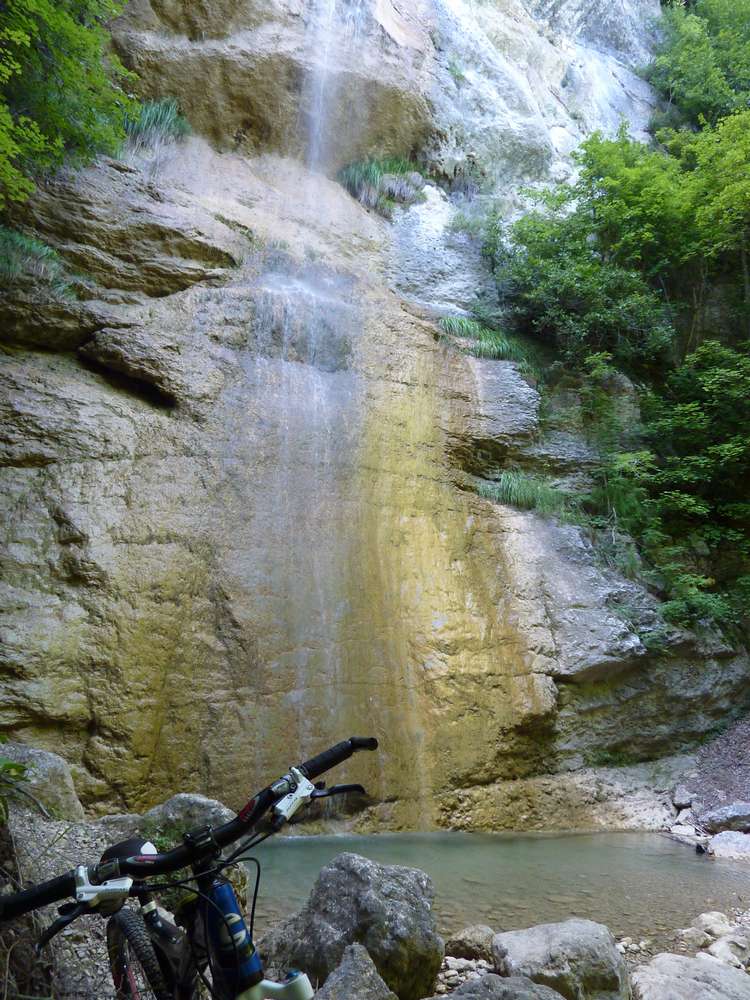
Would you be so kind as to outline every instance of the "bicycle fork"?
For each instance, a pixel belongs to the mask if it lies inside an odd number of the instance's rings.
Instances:
[[[312,1000],[314,992],[307,976],[299,972],[290,972],[284,981],[279,983],[264,979],[262,964],[252,940],[232,886],[228,881],[217,877],[206,890],[205,923],[208,935],[208,944],[212,954],[212,962],[220,971],[227,997],[233,997],[237,1000]]]

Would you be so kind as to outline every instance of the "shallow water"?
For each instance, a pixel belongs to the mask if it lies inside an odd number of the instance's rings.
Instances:
[[[297,909],[305,901],[320,868],[340,852],[353,851],[377,861],[420,867],[431,875],[436,889],[435,907],[441,932],[449,933],[471,923],[485,922],[496,929],[510,929],[577,916],[604,922],[615,934],[659,940],[675,929],[688,925],[700,912],[750,906],[750,865],[710,859],[659,834],[635,833],[554,835],[495,835],[452,833],[421,833],[287,838],[270,842],[257,850],[263,867],[257,925],[260,934],[268,923]]]

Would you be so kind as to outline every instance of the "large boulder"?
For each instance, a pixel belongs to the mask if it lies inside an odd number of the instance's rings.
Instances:
[[[359,1000],[397,1000],[396,996],[388,987],[379,975],[366,949],[357,943],[346,948],[341,964],[332,972],[321,989],[316,994],[316,1000],[351,1000],[355,997]]]
[[[492,942],[496,968],[501,975],[512,976],[522,975],[557,991],[568,1000],[629,1000],[630,991],[625,963],[608,928],[603,925],[588,920],[572,919],[564,922],[538,925],[527,929],[497,934]]]
[[[562,1000],[561,994],[545,986],[538,984],[527,978],[514,976],[507,978],[489,974],[481,978],[467,982],[451,993],[451,996],[457,996],[464,997],[468,1000]],[[436,996],[429,1000],[443,1000]]]
[[[727,805],[710,810],[701,814],[698,819],[699,825],[710,833],[719,833],[725,831],[731,831],[746,832],[750,831],[750,802],[744,801],[734,801]]]
[[[492,942],[496,931],[486,925],[470,925],[450,937],[445,943],[445,954],[455,958],[474,959],[483,959],[493,962]]]
[[[693,958],[663,953],[658,955],[647,964],[636,967],[632,979],[634,1000],[723,1000],[750,1000],[750,976],[739,970],[708,957]]]
[[[174,795],[165,802],[153,807],[144,814],[143,819],[147,826],[153,826],[160,830],[170,830],[177,829],[181,832],[204,825],[218,826],[226,823],[234,817],[234,812],[220,802],[197,793],[179,793]]]
[[[417,1000],[431,992],[443,955],[443,940],[438,936],[431,906],[434,894],[431,879],[421,871],[401,866],[383,866],[355,854],[347,853],[338,856],[321,871],[305,907],[261,942],[260,949],[273,965],[283,968],[299,967],[320,980],[325,980],[340,963],[348,945],[359,942],[366,948],[380,975],[401,1000]]]
[[[743,833],[736,831],[726,830],[710,838],[708,845],[708,852],[715,857],[720,858],[741,859],[750,860],[750,834]]]
[[[0,746],[0,756],[19,764],[25,768],[23,778],[18,787],[22,796],[25,791],[40,803],[56,819],[78,821],[84,819],[84,811],[76,793],[69,765],[62,757],[52,752],[34,748],[24,744],[8,742]]]
[[[726,914],[718,911],[709,911],[700,914],[693,922],[693,927],[713,939],[719,938],[732,932],[733,926]]]

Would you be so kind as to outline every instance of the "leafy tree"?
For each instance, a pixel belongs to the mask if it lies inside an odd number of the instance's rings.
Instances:
[[[27,197],[33,188],[33,177],[37,172],[59,166],[66,157],[85,162],[100,151],[115,152],[124,138],[124,124],[128,115],[135,115],[136,103],[123,89],[130,76],[108,47],[109,37],[103,25],[120,12],[124,4],[119,0],[8,0],[0,5],[0,209]]]
[[[576,155],[581,172],[575,186],[561,185],[550,191],[535,194],[538,208],[521,218],[502,239],[496,220],[488,228],[492,241],[487,249],[517,322],[526,330],[559,345],[567,362],[579,368],[590,353],[609,352],[616,363],[634,372],[647,368],[667,355],[673,336],[664,302],[664,276],[673,270],[673,260],[686,253],[686,221],[691,210],[683,192],[678,162],[629,139],[623,127],[615,139],[607,140],[597,133],[587,140]],[[648,282],[659,278],[661,289],[654,289]]]
[[[626,125],[623,121],[615,138],[608,139],[595,132],[574,155],[581,172],[573,191],[574,203],[581,217],[581,224],[594,239],[602,258],[642,272],[646,278],[662,282],[676,271],[681,263],[694,253],[691,229],[693,206],[692,190],[685,184],[684,167],[678,160],[629,137]]]
[[[578,368],[591,352],[609,352],[619,364],[633,371],[655,363],[668,349],[672,336],[660,298],[647,285],[639,273],[602,260],[592,248],[573,239],[563,229],[552,237],[558,248],[554,254],[548,254],[551,245],[544,230],[549,221],[533,215],[513,228],[514,249],[509,254],[506,273],[515,320],[522,328],[556,344],[569,364]]]
[[[661,464],[652,479],[657,510],[668,520],[674,533],[687,533],[698,529],[709,548],[717,549],[726,542],[745,554],[750,554],[750,439],[747,430],[750,425],[750,355],[746,348],[734,349],[715,341],[707,341],[685,359],[684,363],[669,375],[660,395],[652,397],[648,436],[661,454]]]
[[[727,117],[714,128],[705,130],[694,140],[692,152],[695,158],[695,168],[692,178],[696,234],[701,251],[710,259],[738,259],[747,323],[750,329],[750,168],[750,111],[743,111]]]
[[[662,37],[655,58],[645,72],[646,77],[671,105],[676,105],[692,124],[713,123],[731,112],[747,107],[750,100],[750,0],[698,0],[693,4],[673,3],[664,12],[662,23]]]

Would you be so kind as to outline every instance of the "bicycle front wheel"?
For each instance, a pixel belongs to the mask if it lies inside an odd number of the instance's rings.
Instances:
[[[173,1000],[173,993],[168,987],[144,922],[139,913],[129,909],[123,909],[109,919],[107,926],[107,944],[111,971],[117,1000]]]

